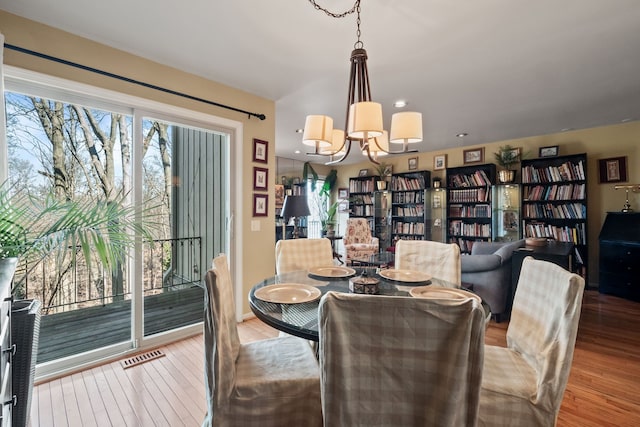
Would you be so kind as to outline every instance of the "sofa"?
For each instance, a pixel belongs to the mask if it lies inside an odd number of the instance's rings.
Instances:
[[[477,242],[473,244],[471,253],[461,257],[461,277],[463,286],[471,287],[489,306],[498,323],[508,315],[511,295],[511,259],[513,251],[525,246],[525,239],[507,242]]]

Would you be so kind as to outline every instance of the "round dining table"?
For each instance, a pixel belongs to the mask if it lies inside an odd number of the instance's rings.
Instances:
[[[318,331],[318,308],[321,296],[330,291],[349,293],[349,279],[365,272],[367,276],[379,279],[377,295],[386,296],[410,296],[411,289],[420,286],[438,286],[448,288],[460,288],[460,286],[442,279],[432,278],[428,280],[407,282],[403,281],[390,280],[380,275],[380,269],[373,267],[354,267],[355,274],[344,277],[330,277],[314,275],[307,271],[295,271],[273,276],[253,286],[249,294],[249,306],[257,318],[276,329],[298,337],[317,342],[319,338]],[[315,288],[320,291],[318,296],[308,302],[284,303],[270,302],[257,297],[256,293],[262,288],[276,284],[287,285],[305,285]],[[487,304],[483,303],[483,307],[489,319],[491,313]],[[343,269],[347,267],[337,267]]]

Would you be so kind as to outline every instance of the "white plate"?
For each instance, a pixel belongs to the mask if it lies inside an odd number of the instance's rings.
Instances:
[[[310,274],[322,277],[339,278],[354,276],[356,272],[353,268],[340,266],[328,266],[326,267],[314,267],[309,269],[308,272]]]
[[[380,271],[379,275],[387,279],[396,281],[405,282],[423,282],[431,280],[432,276],[426,273],[418,271],[411,270],[393,269],[386,269]]]
[[[266,286],[256,290],[254,295],[257,298],[267,302],[276,303],[292,304],[309,302],[318,299],[321,295],[320,290],[310,285],[294,283],[283,283]]]
[[[462,300],[471,298],[476,300],[480,303],[482,302],[481,298],[475,294],[464,290],[434,286],[421,286],[410,289],[409,293],[412,297],[421,298],[446,299],[457,299]]]

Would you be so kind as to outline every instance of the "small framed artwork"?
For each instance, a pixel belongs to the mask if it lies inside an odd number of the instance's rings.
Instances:
[[[268,195],[264,194],[253,194],[253,216],[255,217],[268,216]]]
[[[393,165],[389,164],[385,166],[383,173],[384,176],[391,176],[393,172]]]
[[[417,170],[418,166],[418,157],[412,157],[408,159],[408,169],[411,170]]]
[[[360,169],[358,176],[360,177],[364,177],[368,176],[368,169]]]
[[[268,169],[264,168],[254,167],[253,170],[253,189],[259,191],[266,191],[268,183]]]
[[[441,154],[443,155],[435,155],[434,158],[434,170],[442,170],[446,168],[447,155],[445,154]]]
[[[476,163],[484,161],[484,146],[482,148],[463,150],[463,163],[466,164],[472,163]]]
[[[627,175],[626,157],[614,157],[616,158],[599,159],[599,183],[608,183],[625,182],[628,180]]]
[[[554,157],[558,155],[558,146],[547,146],[545,147],[540,147],[539,150],[539,157]]]
[[[349,210],[348,205],[349,207],[348,202],[344,201],[343,201],[338,204],[338,211],[342,213],[348,212]]]
[[[338,199],[348,199],[349,195],[348,188],[339,188],[338,191]]]
[[[268,142],[266,141],[254,138],[253,141],[253,161],[263,163],[268,163]]]
[[[277,185],[279,184],[275,185],[275,204],[276,208],[282,208],[284,202],[285,194],[285,190],[284,185]]]

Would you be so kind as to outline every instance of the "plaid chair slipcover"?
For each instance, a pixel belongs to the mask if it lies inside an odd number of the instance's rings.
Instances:
[[[333,427],[378,426],[474,426],[476,421],[483,360],[484,332],[484,312],[477,300],[469,298],[463,300],[431,299],[337,293],[330,291],[322,298],[319,308],[319,325],[322,402],[324,425]]]
[[[313,267],[321,267],[334,265],[333,258],[333,252],[330,240],[325,238],[319,239],[301,239],[281,240],[276,243],[275,251],[276,263],[276,275],[298,270],[307,270]]]
[[[457,244],[447,244],[430,241],[418,241],[400,240],[396,243],[395,262],[395,268],[422,271],[428,273],[436,278],[445,280],[461,286],[461,265],[460,250]]]
[[[343,237],[343,242],[346,252],[346,261],[348,265],[352,259],[362,259],[379,252],[379,239],[372,236],[367,218],[351,218],[347,220],[347,227],[346,232]]]
[[[585,279],[552,263],[527,257],[523,264],[514,300],[511,318],[507,331],[507,347],[485,346],[485,356],[479,414],[479,425],[490,426],[554,426],[557,418],[570,372],[578,327]]]
[[[206,273],[204,336],[205,360],[205,383],[207,406],[203,427],[218,426],[320,426],[322,422],[318,363],[312,350],[304,341],[294,337],[281,337],[244,344],[240,344],[236,322],[232,284],[225,254],[221,254],[213,260],[213,268]]]

